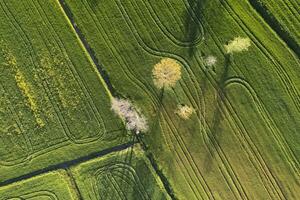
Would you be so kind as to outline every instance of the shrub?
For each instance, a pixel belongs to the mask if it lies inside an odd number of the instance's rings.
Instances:
[[[207,56],[204,60],[204,64],[209,67],[214,66],[217,62],[217,58],[215,56],[209,55],[211,56]]]
[[[226,53],[230,54],[231,53],[238,52],[247,51],[248,49],[251,45],[251,40],[248,38],[237,37],[232,40],[226,45],[224,45],[224,46]]]
[[[187,119],[191,118],[190,117],[195,111],[192,107],[185,105],[178,105],[177,110],[176,108],[175,114],[176,114],[183,119],[187,120]]]

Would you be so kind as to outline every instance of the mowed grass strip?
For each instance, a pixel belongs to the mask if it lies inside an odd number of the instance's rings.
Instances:
[[[128,140],[121,121],[110,112],[110,103],[111,95],[91,60],[57,1],[42,1],[38,0],[20,1],[5,0],[0,2],[0,24],[1,28],[0,43],[0,145],[0,182],[37,170],[96,152],[124,143]]]
[[[70,8],[76,23],[95,52],[96,56],[104,65],[115,88],[138,106],[148,119],[150,127],[149,133],[145,135],[144,139],[163,173],[170,183],[176,197],[182,199],[296,199],[299,188],[299,122],[300,100],[299,96],[300,82],[299,60],[283,41],[274,32],[256,12],[247,1],[216,0],[208,1],[187,0],[177,1],[160,0],[153,3],[146,1],[117,0],[91,1],[85,0],[78,2],[67,0],[67,4]],[[168,90],[157,89],[152,78],[152,68],[164,58],[174,59],[181,65],[181,78],[174,87]],[[250,46],[247,51],[226,55],[224,45],[238,37],[249,38]],[[182,104],[191,107],[196,111],[185,121],[175,113]],[[215,56],[216,62],[212,67],[207,64],[208,56]]]
[[[65,170],[60,170],[51,172],[34,177],[29,179],[14,183],[4,187],[0,188],[0,200],[15,199],[34,199],[45,200],[49,199],[58,200],[78,200],[79,198],[72,185],[67,174]]]
[[[88,161],[71,168],[72,173],[81,195],[85,199],[97,200],[98,199],[126,199],[131,200],[150,199],[165,200],[170,199],[161,181],[158,177],[144,153],[139,146],[134,146],[124,150],[106,155],[106,156]]]

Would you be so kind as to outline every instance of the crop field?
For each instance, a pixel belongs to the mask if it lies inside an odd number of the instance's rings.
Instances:
[[[56,200],[60,199],[71,200],[77,200],[76,192],[72,188],[71,183],[68,178],[66,172],[61,170],[62,171],[58,171],[45,174],[17,183],[4,187],[0,188],[0,200],[22,200],[24,199],[29,200]]]
[[[1,54],[0,61],[1,65],[0,92],[0,128],[1,132],[0,139],[0,181],[16,177],[47,166],[86,155],[92,152],[120,144],[127,140],[121,121],[110,112],[110,94],[107,89],[90,59],[69,23],[61,11],[57,1],[11,1],[5,0],[0,2],[0,15],[1,37],[0,46]]]
[[[75,180],[84,199],[89,199],[93,200],[102,199],[156,199],[165,200],[170,199],[163,186],[163,185],[155,173],[148,159],[144,155],[142,151],[139,147],[133,147],[116,153],[110,154],[104,157],[92,160],[74,167],[71,170]]]
[[[229,200],[300,199],[300,68],[299,3],[294,0],[89,0],[0,0],[0,198],[12,200],[17,199],[132,199]],[[37,191],[49,191],[41,194]]]
[[[151,3],[147,1],[113,0],[94,1],[84,0],[78,2],[67,0],[68,5],[78,26],[107,71],[112,83],[119,92],[133,101],[141,108],[151,124],[149,134],[145,134],[145,141],[172,187],[175,196],[179,199],[296,199],[299,188],[299,117],[300,106],[299,91],[300,82],[299,73],[299,59],[256,12],[246,0],[237,1],[229,0],[194,1],[190,0],[170,1],[162,0]],[[156,89],[151,76],[153,66],[165,57],[177,60],[182,66],[182,78],[173,89],[164,91]],[[238,36],[251,38],[251,46],[248,51],[228,56],[224,51],[223,45]],[[174,114],[177,104],[185,104],[194,107],[197,112],[188,120],[184,121]],[[206,67],[202,58],[209,55],[217,56],[218,62],[215,68]]]

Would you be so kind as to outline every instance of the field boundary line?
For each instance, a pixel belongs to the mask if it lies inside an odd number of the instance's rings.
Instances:
[[[128,142],[109,148],[105,149],[101,151],[92,153],[91,154],[68,161],[53,165],[51,165],[42,169],[14,178],[6,180],[2,182],[0,182],[0,187],[6,186],[13,183],[26,180],[36,176],[44,174],[61,169],[67,169],[71,167],[87,161],[105,156],[112,153],[117,152],[128,149],[128,148],[132,147],[135,143],[136,142]]]

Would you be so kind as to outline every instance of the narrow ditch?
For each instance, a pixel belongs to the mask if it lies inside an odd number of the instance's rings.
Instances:
[[[71,24],[80,40],[83,45],[85,49],[88,53],[93,62],[97,68],[106,85],[113,96],[117,96],[117,93],[113,86],[107,73],[103,68],[97,58],[94,51],[86,40],[83,34],[76,24],[72,13],[70,9],[66,3],[65,0],[58,0],[59,3],[64,12]]]
[[[65,169],[66,170],[71,167],[76,165],[87,161],[90,160],[101,157],[114,152],[118,152],[126,149],[133,146],[135,142],[130,142],[123,144],[97,152],[92,153],[86,156],[81,157],[73,160],[53,165],[47,167],[30,173],[14,178],[1,182],[0,183],[0,187],[4,186],[27,179],[40,175],[61,169]]]
[[[171,186],[168,180],[161,170],[160,170],[158,165],[155,160],[153,154],[148,152],[147,150],[147,146],[138,135],[136,135],[138,143],[140,144],[145,154],[149,160],[158,177],[159,177],[163,184],[165,189],[169,195],[172,200],[177,200],[177,199]]]
[[[66,170],[66,172],[68,177],[72,187],[73,187],[73,189],[75,192],[78,198],[78,200],[84,200],[80,191],[77,184],[71,171],[68,167]]]
[[[300,55],[300,48],[296,41],[295,40],[287,31],[283,29],[278,21],[274,16],[272,13],[268,12],[268,8],[261,2],[260,2],[257,0],[248,0],[251,5],[256,11],[264,20],[277,34],[287,45],[296,55],[299,59]]]

